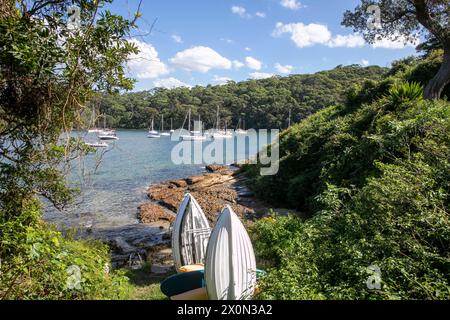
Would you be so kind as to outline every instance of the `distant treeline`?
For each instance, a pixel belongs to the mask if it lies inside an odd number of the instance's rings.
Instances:
[[[235,128],[240,121],[247,128],[286,128],[288,124],[288,116],[290,110],[292,123],[298,122],[319,110],[329,106],[343,103],[346,91],[355,84],[362,83],[367,80],[380,80],[388,70],[377,66],[363,67],[357,65],[339,66],[334,69],[313,74],[293,75],[286,77],[275,77],[259,80],[250,80],[237,83],[232,81],[224,85],[202,87],[166,89],[158,88],[148,91],[137,92],[103,96],[92,104],[91,109],[96,108],[95,117],[99,126],[103,126],[103,119],[100,115],[105,114],[107,126],[118,128],[148,128],[153,116],[155,120],[155,128],[160,128],[161,115],[164,115],[164,128],[168,129],[172,120],[174,128],[178,128],[183,124],[187,111],[191,108],[193,119],[197,119],[199,114],[207,129],[211,127],[216,123],[216,109],[220,106],[221,125],[227,124],[228,128]],[[86,119],[94,119],[87,110]]]

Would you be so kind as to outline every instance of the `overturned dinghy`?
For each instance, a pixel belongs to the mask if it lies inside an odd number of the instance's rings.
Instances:
[[[206,250],[211,231],[208,221],[206,217],[198,203],[192,195],[186,194],[178,210],[176,218],[173,225],[172,236],[172,247],[174,262],[178,272],[182,266],[198,264],[202,264],[205,262]]]
[[[209,298],[212,300],[242,300],[251,299],[255,290],[256,284],[256,263],[253,248],[249,237],[246,230],[237,216],[233,211],[231,207],[227,206],[223,210],[211,234],[207,250],[205,269],[205,282]]]

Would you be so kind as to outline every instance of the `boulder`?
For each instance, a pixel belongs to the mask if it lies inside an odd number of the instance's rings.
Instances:
[[[151,223],[156,222],[160,220],[165,220],[171,222],[173,222],[175,218],[175,215],[166,211],[164,208],[159,205],[152,203],[146,203],[139,206],[139,212],[138,217],[141,223]]]

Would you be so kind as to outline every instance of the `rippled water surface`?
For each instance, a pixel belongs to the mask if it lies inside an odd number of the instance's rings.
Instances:
[[[145,190],[149,185],[169,179],[177,179],[192,175],[199,174],[204,171],[204,164],[190,165],[175,165],[171,160],[171,150],[179,142],[171,141],[170,137],[162,137],[158,139],[149,139],[145,130],[119,130],[117,133],[119,140],[115,142],[108,142],[109,146],[106,150],[98,151],[96,155],[90,155],[81,161],[73,162],[69,180],[73,185],[79,187],[81,191],[75,202],[62,212],[48,208],[45,215],[45,219],[60,225],[75,227],[90,225],[97,227],[105,227],[118,226],[136,223],[137,206],[146,200]],[[85,137],[86,141],[94,142],[96,139],[94,134],[89,134]]]

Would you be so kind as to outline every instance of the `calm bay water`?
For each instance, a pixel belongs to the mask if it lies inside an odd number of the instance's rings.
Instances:
[[[75,161],[72,165],[68,179],[71,185],[80,188],[80,193],[73,204],[69,205],[63,212],[48,208],[44,216],[47,221],[60,225],[72,227],[82,227],[88,225],[92,225],[97,228],[128,225],[138,223],[136,216],[138,205],[148,200],[144,190],[150,185],[166,180],[183,178],[187,176],[199,174],[204,171],[204,164],[188,165],[176,165],[171,160],[171,150],[178,142],[166,137],[154,139],[147,138],[147,132],[143,130],[117,130],[118,141],[108,142],[109,146],[106,150],[100,148],[96,154],[89,155],[84,159]],[[96,142],[95,134],[86,134],[85,141]],[[244,158],[242,153],[238,158]]]

